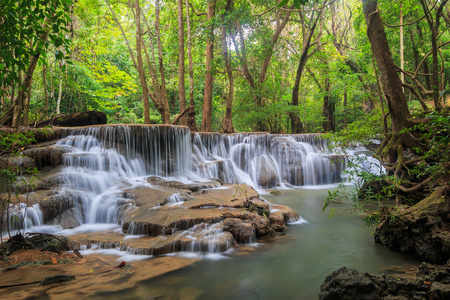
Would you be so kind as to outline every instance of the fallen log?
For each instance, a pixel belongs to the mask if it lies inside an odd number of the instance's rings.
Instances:
[[[95,125],[107,124],[107,116],[103,112],[93,111],[86,111],[88,112],[83,112],[72,114],[64,115],[60,115],[53,118],[41,121],[36,123],[33,127],[55,126],[68,127],[73,127]]]

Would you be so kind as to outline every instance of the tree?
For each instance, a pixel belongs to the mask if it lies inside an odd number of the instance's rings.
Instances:
[[[312,45],[312,38],[314,34],[318,22],[320,18],[323,18],[323,12],[326,5],[327,5],[327,1],[324,1],[323,5],[318,9],[317,8],[317,1],[312,9],[317,10],[316,14],[312,13],[309,23],[306,23],[304,14],[301,10],[299,13],[301,21],[303,40],[302,46],[302,50],[296,73],[295,82],[292,91],[292,106],[299,106],[299,87],[303,71],[309,58],[320,48],[320,40],[322,29],[321,28],[319,33],[317,39],[314,44],[316,48],[316,51],[309,52]],[[299,133],[303,132],[302,124],[298,116],[295,112],[290,112],[291,124],[291,128],[293,133]]]
[[[187,122],[189,127],[192,131],[197,131],[197,128],[195,118],[195,113],[194,90],[194,74],[193,70],[192,47],[192,42],[191,25],[189,13],[189,9],[188,0],[186,0],[186,16],[188,36],[188,49],[189,71],[189,104],[190,102],[188,113],[188,118]]]
[[[212,19],[214,18],[215,12],[216,0],[207,0],[207,21],[209,24],[209,34],[207,42],[206,54],[205,59],[205,86],[203,104],[203,110],[202,123],[201,130],[205,132],[211,131],[212,106],[213,78],[211,63],[213,58],[214,50],[214,41],[213,30]]]
[[[68,52],[69,41],[63,34],[69,31],[65,28],[65,23],[70,21],[70,7],[73,3],[72,0],[61,1],[55,0],[48,1],[45,6],[34,0],[27,0],[19,1],[5,0],[0,7],[0,69],[3,74],[0,78],[0,95],[2,103],[6,104],[4,97],[10,96],[11,105],[0,119],[0,125],[11,125],[17,129],[28,119],[27,113],[30,100],[31,88],[34,72],[40,58],[52,45],[58,50],[61,46]],[[69,57],[64,57],[64,51],[55,51],[56,59],[60,60],[64,58],[69,59]]]
[[[149,93],[146,79],[143,67],[143,62],[141,48],[142,44],[141,37],[142,33],[141,32],[141,22],[140,18],[141,14],[139,0],[135,0],[135,12],[136,34],[136,43],[137,65],[137,69],[142,87],[143,96],[144,110],[144,124],[150,124],[149,109]]]
[[[184,32],[183,9],[183,0],[177,0],[178,14],[178,30],[179,52],[179,64],[178,68],[179,68],[178,74],[179,82],[178,86],[179,90],[179,99],[180,113],[184,115],[186,107],[185,100],[185,72],[184,68],[185,66],[184,61],[185,63],[184,44]],[[182,116],[180,120],[180,125],[187,125],[187,120],[185,116]]]
[[[225,115],[223,121],[223,125],[222,129],[224,133],[232,133],[235,131],[233,126],[232,117],[232,109],[234,94],[234,81],[232,69],[231,64],[230,54],[228,50],[227,37],[225,24],[223,24],[221,29],[222,33],[222,48],[224,60],[226,68],[226,71],[229,82],[229,89],[226,101],[226,108]],[[228,12],[231,12],[233,4],[233,0],[228,0],[225,9],[225,13],[224,18]]]

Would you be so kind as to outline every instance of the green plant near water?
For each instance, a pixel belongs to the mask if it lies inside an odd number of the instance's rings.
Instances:
[[[379,209],[388,200],[394,197],[394,186],[385,183],[385,175],[374,175],[371,171],[376,165],[372,162],[368,162],[367,158],[356,156],[347,160],[347,168],[342,172],[348,176],[348,180],[355,183],[355,188],[351,188],[342,183],[333,191],[329,191],[322,207],[322,214],[332,204],[344,204],[350,207],[342,211],[342,213],[346,212],[361,213],[365,214],[364,220],[367,226],[371,226],[378,223]],[[369,213],[365,205],[369,203],[376,206],[375,213]],[[329,219],[339,214],[335,208],[330,208]]]
[[[14,224],[17,224],[17,232],[20,232],[24,227],[24,222],[27,211],[26,206],[22,215],[19,208],[16,213],[12,214],[11,211],[12,206],[20,207],[21,201],[19,194],[20,191],[25,191],[26,196],[23,203],[28,207],[28,195],[32,187],[31,182],[20,175],[25,174],[29,174],[32,178],[37,176],[38,172],[36,168],[28,168],[24,169],[18,161],[23,157],[19,153],[28,145],[36,141],[32,132],[26,133],[0,133],[0,222],[1,242],[3,242],[3,233],[6,231],[10,238]]]
[[[397,187],[410,181],[402,177],[398,178],[389,174],[375,175],[363,168],[357,159],[349,162],[350,167],[345,172],[352,181],[356,182],[356,189],[348,189],[342,183],[336,191],[329,191],[326,199],[322,208],[322,212],[325,212],[329,205],[333,203],[346,203],[351,205],[354,212],[364,212],[366,216],[364,218],[367,226],[377,225],[381,220],[388,219],[391,221],[395,220],[395,215],[390,213],[387,215],[382,209],[387,200],[397,199],[397,204],[404,202],[410,204],[414,204],[414,200],[409,197],[407,193],[402,193]],[[450,116],[448,113],[439,113],[433,112],[426,115],[428,122],[422,123],[411,128],[402,131],[402,133],[414,132],[421,132],[421,138],[426,144],[426,150],[420,149],[412,149],[417,153],[422,152],[422,156],[415,159],[418,163],[408,169],[408,176],[419,179],[424,178],[430,178],[428,189],[437,184],[447,181],[450,176],[450,171],[448,161],[448,157],[450,157]],[[336,209],[331,208],[330,213],[330,218],[337,214]],[[363,205],[369,203],[372,205],[369,212]],[[343,140],[342,136],[335,141],[341,146],[340,140]]]

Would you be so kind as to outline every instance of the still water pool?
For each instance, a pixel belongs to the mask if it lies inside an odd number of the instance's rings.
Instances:
[[[372,234],[374,229],[366,227],[364,221],[357,215],[348,213],[328,219],[328,212],[321,214],[321,208],[327,193],[327,189],[315,187],[314,189],[301,189],[285,191],[279,196],[266,195],[265,198],[270,202],[289,206],[298,212],[307,222],[289,226],[285,237],[253,247],[244,247],[226,255],[219,260],[205,259],[190,266],[141,284],[121,297],[149,299],[160,296],[164,299],[247,299],[316,299],[321,284],[327,275],[343,266],[365,272],[379,273],[394,265],[404,266],[417,264],[417,262],[406,256],[374,243]],[[334,205],[336,209],[343,210],[345,205]]]

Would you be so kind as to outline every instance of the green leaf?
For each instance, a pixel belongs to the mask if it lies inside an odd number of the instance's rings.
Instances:
[[[283,0],[279,3],[278,7],[282,7],[286,5],[289,1],[290,0]]]
[[[294,4],[295,8],[300,9],[301,7],[301,3],[302,5],[301,0],[294,0]]]

